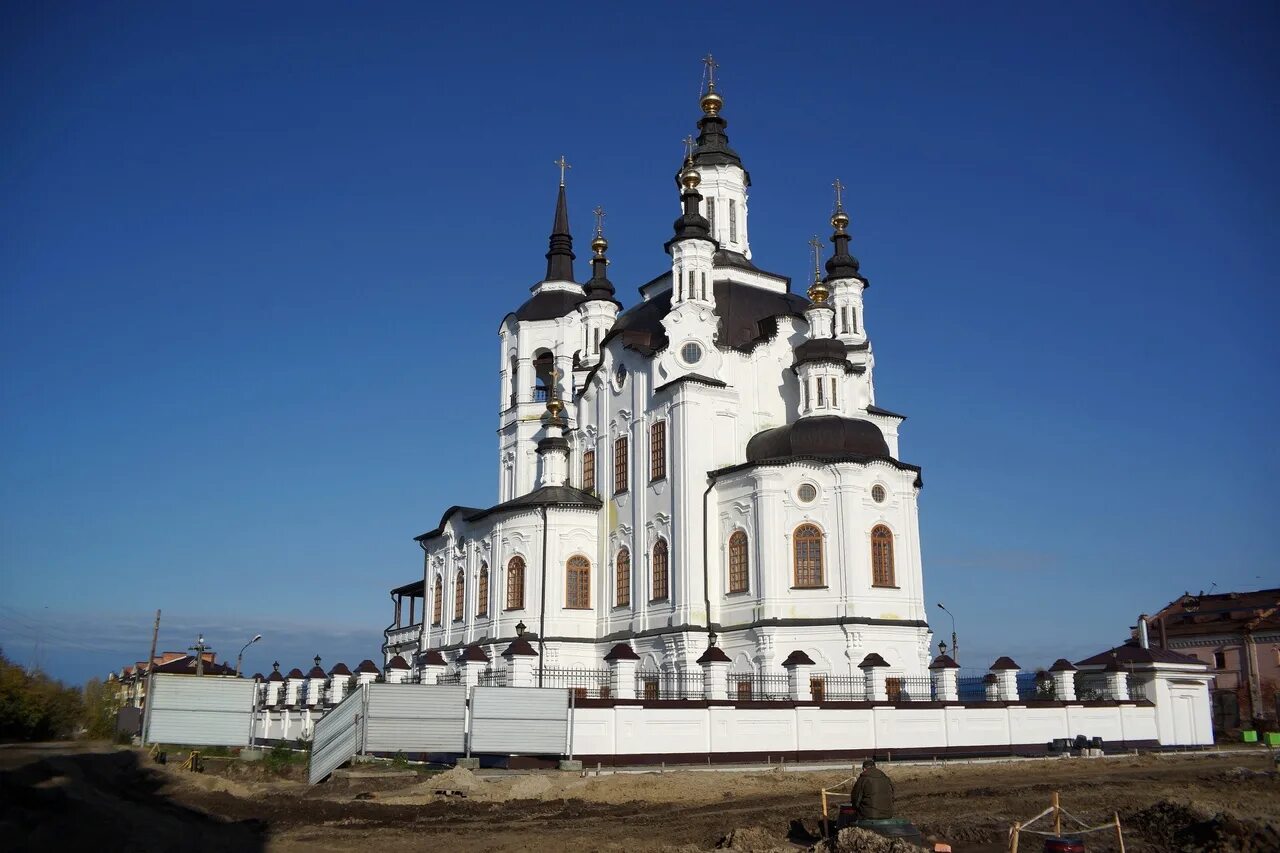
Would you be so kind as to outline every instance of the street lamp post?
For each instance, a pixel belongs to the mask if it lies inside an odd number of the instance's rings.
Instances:
[[[939,602],[936,605],[950,616],[952,626],[951,643],[952,659],[959,663],[958,658],[958,642],[955,627],[955,619],[953,614],[947,609],[943,603]]]
[[[243,654],[248,647],[262,639],[262,634],[257,634],[247,643],[243,646],[238,655],[237,660],[237,664],[235,672],[236,677],[240,677]]]

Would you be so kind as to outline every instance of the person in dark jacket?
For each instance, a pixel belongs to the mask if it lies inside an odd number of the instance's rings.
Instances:
[[[892,780],[882,771],[877,768],[874,759],[868,759],[863,762],[862,771],[852,789],[851,801],[857,820],[889,819],[893,817],[894,799],[894,786]]]

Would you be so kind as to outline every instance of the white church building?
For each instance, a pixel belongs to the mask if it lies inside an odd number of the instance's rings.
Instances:
[[[930,660],[919,538],[920,468],[902,461],[898,434],[905,417],[877,406],[869,316],[863,305],[869,284],[853,254],[838,181],[826,269],[797,293],[788,277],[758,267],[750,240],[749,173],[727,137],[722,98],[711,80],[700,102],[699,133],[676,177],[680,211],[665,247],[671,265],[639,288],[639,301],[624,309],[610,280],[599,210],[586,281],[576,278],[563,166],[544,278],[499,325],[498,496],[489,508],[451,506],[433,529],[416,537],[424,555],[422,576],[392,591],[396,619],[384,634],[386,660],[450,662],[480,650],[492,659],[522,635],[550,668],[596,668],[619,643],[632,647],[645,671],[692,672],[710,646],[728,655],[732,673],[776,673],[793,650],[805,650],[817,675],[853,675],[869,654],[882,657],[895,677],[925,677]]]

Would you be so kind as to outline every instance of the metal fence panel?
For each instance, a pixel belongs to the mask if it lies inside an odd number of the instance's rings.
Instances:
[[[569,704],[569,690],[560,688],[502,688],[476,687],[472,695],[471,752],[505,754],[563,755],[568,753],[567,735]]]
[[[247,746],[250,742],[256,685],[251,681],[235,678],[158,674],[152,677],[147,702],[145,738],[146,742],[200,746]]]
[[[366,688],[370,691],[365,729],[365,751],[384,752],[411,751],[463,752],[465,748],[466,687],[458,685],[390,684],[371,684]],[[506,692],[504,688],[488,688]]]
[[[365,688],[362,684],[344,698],[341,703],[326,714],[315,725],[308,775],[310,784],[316,784],[359,751],[364,714]]]

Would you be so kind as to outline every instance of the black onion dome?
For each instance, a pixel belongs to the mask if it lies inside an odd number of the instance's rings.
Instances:
[[[834,254],[826,262],[825,267],[827,271],[826,282],[838,279],[857,278],[863,282],[864,287],[869,287],[869,282],[860,272],[860,261],[848,250],[851,238],[847,232],[837,231],[830,239],[835,247]]]
[[[693,162],[695,166],[722,165],[734,165],[744,169],[745,185],[751,186],[750,177],[743,166],[740,156],[730,145],[726,130],[728,122],[718,113],[714,115],[704,114],[697,123],[699,131],[693,150]],[[683,163],[676,175],[677,184],[685,167]]]
[[[746,450],[747,462],[754,462],[793,457],[842,457],[853,456],[867,458],[892,459],[889,448],[879,427],[869,421],[827,415],[804,417],[794,423],[760,432],[749,440]]]
[[[795,364],[815,362],[833,362],[848,366],[847,349],[844,343],[837,339],[831,338],[809,339],[795,348]]]

